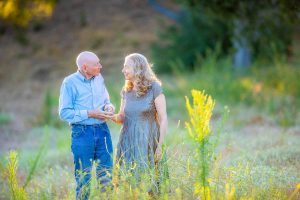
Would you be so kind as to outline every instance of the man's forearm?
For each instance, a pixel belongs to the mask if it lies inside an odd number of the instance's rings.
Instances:
[[[70,123],[76,123],[82,121],[86,119],[88,119],[87,110],[76,110],[64,108],[59,110],[59,115],[61,119]]]

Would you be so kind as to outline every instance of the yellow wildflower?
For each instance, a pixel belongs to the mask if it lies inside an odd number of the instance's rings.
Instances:
[[[178,199],[182,199],[182,192],[180,188],[176,188],[175,190],[176,196]]]
[[[193,104],[192,106],[188,98],[186,96],[186,105],[190,119],[190,122],[186,122],[186,128],[187,128],[190,135],[197,141],[201,141],[206,138],[211,134],[210,127],[210,121],[215,103],[211,96],[207,95],[203,92],[195,90],[192,90]]]
[[[299,182],[296,186],[295,190],[293,192],[288,198],[288,200],[290,200],[294,199],[294,198],[297,194],[300,188],[300,184]]]
[[[235,191],[235,187],[228,184],[226,184],[225,187],[225,196],[227,200],[231,200],[234,199]]]
[[[198,194],[200,195],[200,199],[207,200],[211,200],[211,195],[210,188],[207,186],[202,186],[201,184],[197,183],[196,185],[195,183],[195,188],[194,193],[195,195]]]

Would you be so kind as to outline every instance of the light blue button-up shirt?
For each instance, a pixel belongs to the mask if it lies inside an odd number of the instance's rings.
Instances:
[[[100,124],[105,121],[93,118],[88,118],[87,110],[103,110],[103,108],[106,104],[110,104],[109,95],[106,89],[103,78],[101,74],[92,78],[88,80],[78,71],[75,73],[70,75],[64,79],[61,88],[60,92],[59,105],[59,115],[61,119],[70,123],[71,124],[86,124],[84,125]]]

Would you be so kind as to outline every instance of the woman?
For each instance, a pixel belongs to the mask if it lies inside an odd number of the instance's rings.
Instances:
[[[163,152],[162,147],[168,124],[166,109],[166,102],[164,94],[163,95],[160,82],[156,77],[151,68],[145,56],[137,53],[134,53],[129,55],[125,58],[124,67],[122,71],[125,77],[125,84],[121,92],[122,99],[119,113],[112,117],[112,121],[123,124],[119,140],[116,158],[117,162],[123,170],[130,170],[136,179],[140,180],[142,174],[152,172],[150,175],[153,182],[158,183],[157,176],[159,173],[161,179],[169,175],[168,174],[165,164],[166,158]]]

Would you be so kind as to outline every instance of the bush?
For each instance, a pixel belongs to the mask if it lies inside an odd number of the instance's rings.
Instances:
[[[207,16],[200,10],[197,14],[191,13],[187,11],[178,24],[172,25],[162,32],[159,33],[160,40],[152,45],[152,53],[158,72],[168,72],[172,71],[172,63],[177,60],[180,60],[183,64],[185,70],[191,70],[197,67],[195,62],[198,55],[204,56],[207,49],[215,50],[217,46],[217,42],[219,42],[219,46],[222,55],[229,52],[230,46],[230,33],[227,24],[224,24],[219,18],[212,16]]]
[[[11,114],[3,112],[0,112],[0,126],[6,124],[8,124],[12,119],[12,118]]]
[[[62,127],[63,123],[59,118],[58,115],[57,106],[58,108],[58,97],[54,95],[53,95],[52,91],[48,89],[46,92],[44,99],[44,103],[43,103],[41,111],[36,121],[37,125],[48,125],[56,127]]]

